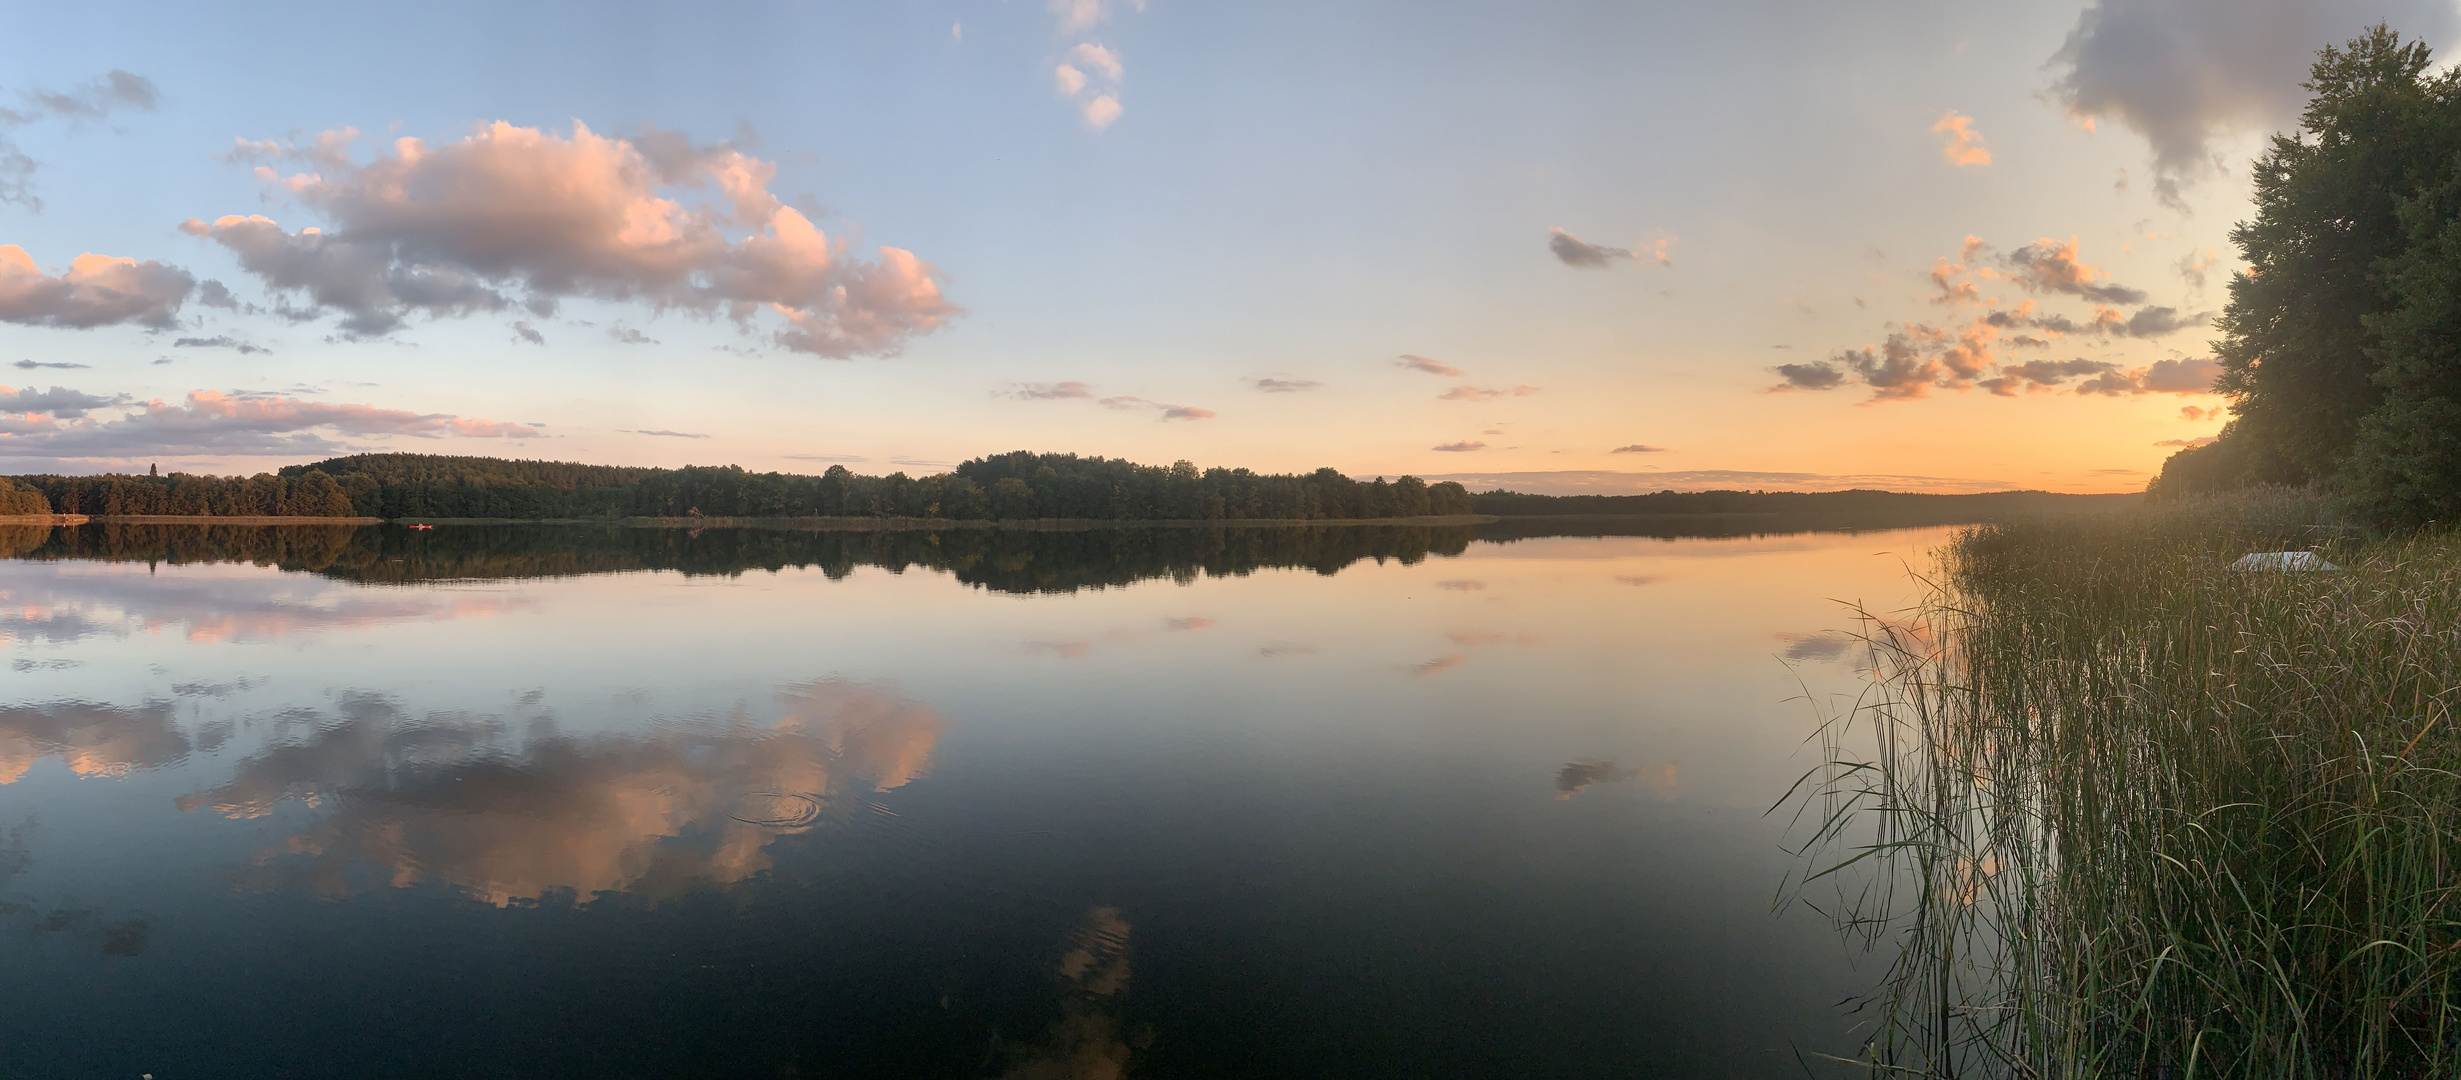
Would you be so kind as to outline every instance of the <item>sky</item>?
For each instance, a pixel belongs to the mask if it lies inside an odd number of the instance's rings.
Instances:
[[[1191,3],[1186,0],[896,0],[866,4],[26,5],[11,13],[13,58],[0,77],[0,472],[254,472],[345,453],[400,450],[630,464],[934,473],[976,455],[1026,449],[1285,471],[1424,476],[1553,493],[1721,488],[2129,491],[2225,421],[2210,354],[2254,156],[2296,117],[2313,52],[2382,20],[2444,52],[2461,34],[2453,0],[2102,0],[2096,3]]]

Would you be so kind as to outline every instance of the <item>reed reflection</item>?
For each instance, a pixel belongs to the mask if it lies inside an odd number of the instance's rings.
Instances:
[[[767,845],[779,835],[809,826],[828,809],[859,813],[872,804],[865,797],[923,777],[944,723],[934,712],[886,687],[826,679],[786,687],[775,696],[780,718],[764,725],[745,716],[658,726],[644,733],[570,736],[534,729],[516,742],[510,718],[452,714],[415,716],[385,697],[352,696],[306,739],[276,745],[241,762],[229,783],[178,799],[182,811],[203,810],[236,819],[264,817],[288,801],[319,810],[314,822],[261,852],[242,883],[261,889],[307,887],[329,896],[435,880],[498,906],[566,891],[585,897],[608,891],[650,891],[736,882],[770,867]]]

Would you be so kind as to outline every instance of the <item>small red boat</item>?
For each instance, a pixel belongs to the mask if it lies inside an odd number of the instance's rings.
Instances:
[[[424,531],[433,529],[433,525],[423,524],[413,524],[407,527],[413,530]]]

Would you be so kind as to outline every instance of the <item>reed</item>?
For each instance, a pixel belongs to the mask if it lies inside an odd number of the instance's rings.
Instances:
[[[2461,537],[2366,538],[2328,526],[2329,504],[2310,494],[2271,492],[2104,516],[1971,527],[1942,552],[1923,603],[1908,613],[1861,613],[1870,677],[1865,694],[1822,726],[1823,761],[1793,794],[1807,872],[1789,888],[1891,959],[1877,991],[1861,1004],[1865,1061],[1876,1074],[1951,1077],[2333,1078],[2461,1076],[2461,729]],[[2312,547],[2345,570],[2309,573],[2233,573],[2226,565],[2245,551]]]

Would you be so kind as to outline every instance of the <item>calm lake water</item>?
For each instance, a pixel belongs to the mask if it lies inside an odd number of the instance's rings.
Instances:
[[[1851,693],[1840,599],[1894,608],[1945,529],[1718,537],[1512,535],[1489,528],[853,533],[510,528],[84,528],[0,533],[0,936],[0,1077],[1407,1077],[1803,1077],[1811,1053],[1848,1051],[1846,999],[1872,978],[1817,914],[1771,914],[1787,860],[1770,806],[1812,761],[1810,694]]]

